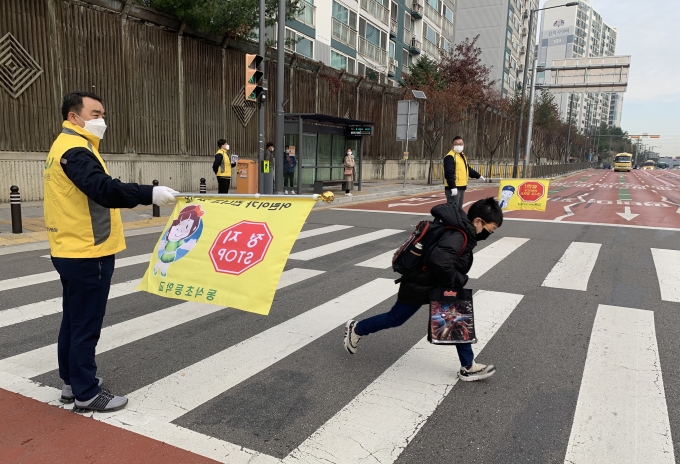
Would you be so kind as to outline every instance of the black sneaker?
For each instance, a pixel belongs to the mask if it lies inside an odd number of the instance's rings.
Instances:
[[[469,369],[461,366],[458,376],[460,380],[468,382],[482,380],[490,377],[494,375],[496,371],[495,366],[490,365],[477,364],[474,360],[472,365]]]

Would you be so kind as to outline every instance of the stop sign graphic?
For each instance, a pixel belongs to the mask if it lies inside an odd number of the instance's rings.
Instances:
[[[526,202],[534,202],[542,198],[545,194],[545,189],[542,183],[532,181],[521,183],[518,189],[518,194],[521,199]]]
[[[215,270],[222,273],[239,275],[264,260],[268,249],[273,239],[272,235],[266,223],[242,221],[221,231],[217,236],[209,252]]]

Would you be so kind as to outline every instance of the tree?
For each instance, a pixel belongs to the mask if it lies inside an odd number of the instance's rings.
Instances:
[[[492,174],[493,159],[499,148],[509,141],[515,132],[516,128],[512,121],[516,119],[512,113],[511,101],[503,97],[497,90],[492,90],[488,92],[484,101],[478,105],[478,115],[479,127],[481,131],[481,141],[483,146],[489,155],[488,164],[487,176],[491,178]]]
[[[165,13],[172,15],[185,22],[192,27],[207,32],[223,35],[228,39],[251,38],[255,37],[254,31],[258,28],[259,20],[259,0],[136,0],[140,3]],[[271,26],[275,24],[278,16],[278,0],[266,0],[266,25]],[[286,20],[294,19],[296,15],[301,9],[301,0],[286,0]]]

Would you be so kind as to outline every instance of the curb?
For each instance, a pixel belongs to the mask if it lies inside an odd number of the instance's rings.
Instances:
[[[359,195],[347,197],[343,196],[336,198],[333,202],[333,206],[338,205],[359,202],[371,201],[380,199],[397,197],[402,196],[416,195],[420,193],[426,193],[441,190],[443,186],[438,185],[434,186],[429,186],[403,189]],[[316,203],[314,210],[327,204],[321,203]]]

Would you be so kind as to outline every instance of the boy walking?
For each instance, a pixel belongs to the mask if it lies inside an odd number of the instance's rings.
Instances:
[[[466,285],[468,278],[467,274],[472,266],[473,260],[473,250],[479,240],[484,240],[502,224],[504,214],[493,197],[474,202],[467,214],[456,204],[448,203],[435,206],[431,212],[434,218],[440,220],[444,225],[457,228],[446,232],[434,247],[425,266],[428,270],[410,278],[404,278],[400,284],[397,301],[389,312],[378,315],[360,321],[350,320],[345,325],[344,347],[351,355],[356,352],[358,343],[362,337],[386,329],[400,326],[416,313],[421,306],[429,303],[429,290],[440,286],[451,289],[461,289]],[[495,366],[475,363],[471,344],[456,344],[461,366],[458,376],[462,381],[473,381],[485,379],[495,374]],[[467,245],[463,235],[467,235]]]

